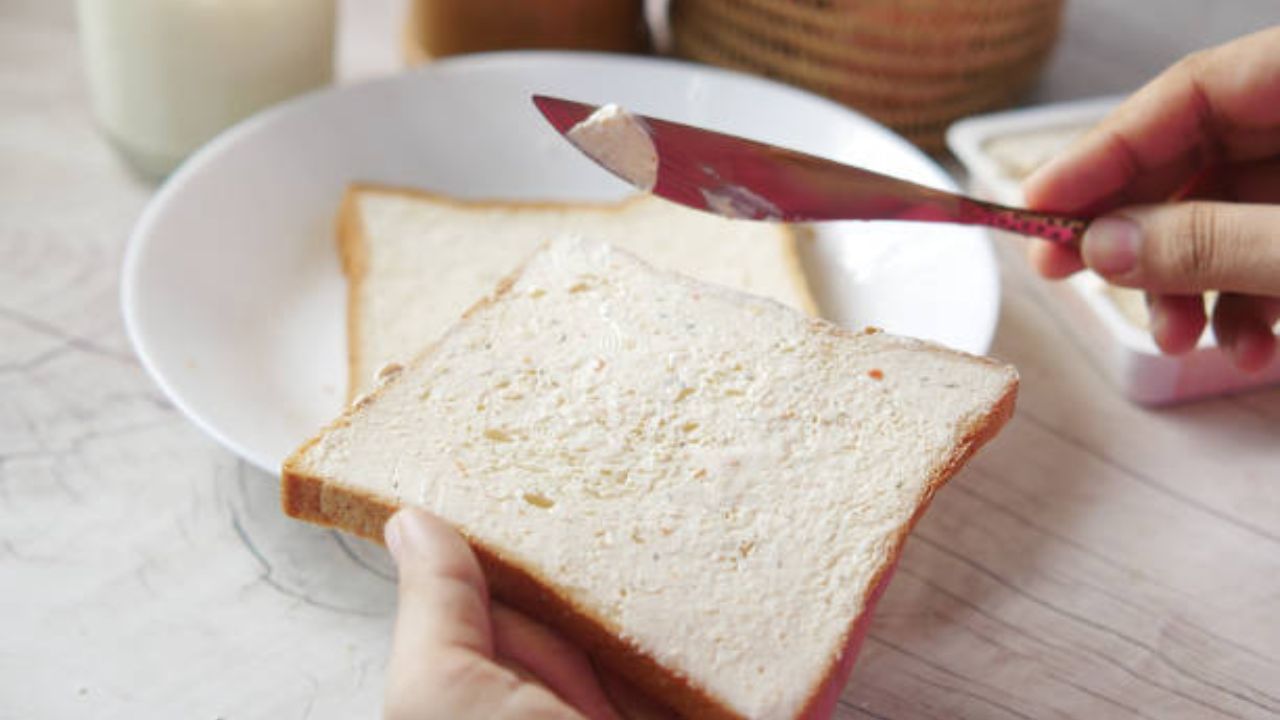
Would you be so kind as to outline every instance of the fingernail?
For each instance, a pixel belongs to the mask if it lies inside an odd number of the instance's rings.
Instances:
[[[428,555],[433,552],[432,529],[424,513],[414,508],[402,508],[393,515],[384,528],[384,541],[398,565],[406,558],[423,555]]]
[[[401,544],[400,517],[404,514],[398,511],[388,520],[384,527],[384,542],[394,560],[399,564],[399,559]]]
[[[1087,230],[1082,243],[1082,254],[1087,264],[1097,272],[1105,276],[1113,276],[1127,274],[1136,268],[1141,240],[1141,230],[1137,223],[1123,217],[1105,217],[1092,222]]]

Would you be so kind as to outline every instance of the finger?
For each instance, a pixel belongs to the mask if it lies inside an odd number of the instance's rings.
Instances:
[[[1272,28],[1187,57],[1147,84],[1066,152],[1029,177],[1023,187],[1029,207],[1064,212],[1100,211],[1124,204],[1162,201],[1209,161],[1248,162],[1280,154],[1280,54],[1273,49],[1280,45],[1280,28]]]
[[[543,718],[561,720],[580,717],[542,686],[527,682],[493,662],[493,643],[487,588],[478,562],[462,537],[440,519],[419,510],[400,510],[388,523],[384,535],[399,572],[398,606],[389,665],[385,717],[396,720],[465,720],[485,718]]]
[[[529,672],[567,703],[592,720],[615,720],[619,717],[603,692],[593,668],[587,658],[580,650],[546,627],[500,604],[494,604],[492,614],[495,651],[498,657],[513,661]]]
[[[387,524],[385,534],[387,545],[395,559],[399,575],[399,596],[392,659],[394,665],[400,656],[429,657],[449,650],[466,650],[485,657],[493,657],[493,643],[490,623],[488,590],[479,563],[461,536],[439,518],[419,510],[407,508],[396,513]]]
[[[1061,244],[1037,240],[1031,240],[1027,246],[1028,259],[1035,270],[1044,277],[1052,279],[1059,279],[1064,278],[1084,268],[1084,263],[1076,249],[1069,248]]]
[[[385,541],[396,562],[399,575],[399,598],[388,671],[385,715],[389,719],[435,719],[466,702],[465,689],[477,687],[498,687],[500,693],[510,693],[518,679],[487,662],[492,653],[487,592],[481,570],[465,542],[441,521],[417,510],[402,510],[392,517],[384,529]]]
[[[1163,353],[1174,355],[1182,354],[1194,349],[1207,324],[1203,297],[1199,295],[1149,295],[1148,300],[1153,338]]]
[[[1266,296],[1280,294],[1280,234],[1274,229],[1280,226],[1280,207],[1263,205],[1193,202],[1130,208],[1092,222],[1082,239],[1081,254],[1086,264],[1114,284],[1145,289],[1159,294],[1195,294],[1214,289]]]
[[[1247,372],[1255,372],[1265,367],[1276,352],[1276,339],[1273,327],[1276,320],[1280,315],[1280,301],[1270,298],[1226,293],[1219,296],[1214,308],[1213,319],[1214,333],[1219,345],[1228,353],[1236,366]]]

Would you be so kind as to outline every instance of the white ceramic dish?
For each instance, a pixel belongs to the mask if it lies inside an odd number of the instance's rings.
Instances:
[[[1247,374],[1236,369],[1216,345],[1211,332],[1206,332],[1193,352],[1175,357],[1161,354],[1150,335],[1124,313],[1103,281],[1093,273],[1080,273],[1063,282],[1048,284],[1069,327],[1092,354],[1115,386],[1136,403],[1159,405],[1207,397],[1280,382],[1280,355],[1260,373]],[[972,193],[1004,204],[1021,205],[1023,201],[1017,169],[1009,166],[1010,139],[1035,139],[1021,144],[1021,157],[1031,166],[1065,146],[1076,135],[1099,121],[1121,101],[1119,97],[1107,97],[973,117],[954,124],[946,136],[950,148],[970,173]],[[1002,153],[996,143],[1006,143]]]
[[[528,98],[537,91],[599,103],[614,101],[637,111],[735,133],[862,165],[940,188],[955,189],[946,172],[899,137],[835,103],[758,78],[670,61],[586,54],[533,52],[475,56],[439,62],[413,73],[313,94],[268,111],[233,128],[202,149],[170,178],[138,221],[123,268],[122,304],[129,335],[144,364],[167,395],[190,419],[235,453],[273,473],[285,455],[342,409],[345,377],[344,286],[330,226],[345,185],[358,180],[423,187],[467,197],[589,199],[621,197],[627,188],[570,148],[541,120]],[[970,228],[884,223],[841,223],[823,227],[806,262],[827,316],[853,326],[872,324],[978,353],[988,350],[998,314],[998,273],[989,239]]]

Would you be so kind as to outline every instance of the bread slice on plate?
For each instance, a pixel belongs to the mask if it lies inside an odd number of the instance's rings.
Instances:
[[[283,468],[283,503],[289,515],[379,540],[388,515],[404,503],[425,507],[453,524],[477,551],[496,597],[557,628],[604,663],[690,718],[823,718],[836,702],[876,599],[915,520],[939,486],[1006,421],[1013,409],[1018,377],[1011,367],[916,340],[846,330],[765,299],[660,271],[606,244],[565,239],[552,242],[430,347],[290,457]]]
[[[438,338],[461,314],[546,241],[565,234],[591,237],[630,251],[660,267],[774,299],[813,314],[816,310],[799,264],[796,248],[798,231],[785,226],[723,219],[647,196],[611,203],[589,204],[467,201],[411,190],[361,185],[350,187],[339,214],[338,235],[348,287],[349,398],[372,388],[377,371],[389,362],[404,362]]]

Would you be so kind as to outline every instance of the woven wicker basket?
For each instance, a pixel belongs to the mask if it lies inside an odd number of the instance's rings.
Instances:
[[[1003,107],[1016,100],[1033,83],[1059,35],[1063,0],[672,0],[671,23],[675,52],[686,58],[761,74],[813,90],[849,105],[890,126],[930,152],[942,149],[944,129],[959,117]]]

